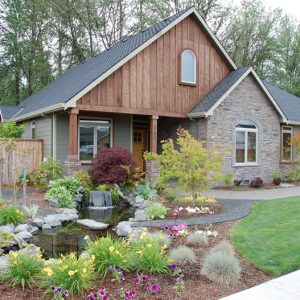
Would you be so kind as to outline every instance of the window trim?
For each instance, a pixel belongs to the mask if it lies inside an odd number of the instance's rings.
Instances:
[[[109,118],[105,117],[101,118],[102,117],[88,117],[80,116],[82,117],[78,118],[78,160],[84,164],[88,164],[92,162],[92,160],[81,160],[80,157],[80,124],[81,120],[86,120],[88,121],[87,124],[92,125],[94,125],[93,148],[93,158],[94,158],[97,152],[97,140],[96,142],[97,137],[95,133],[97,131],[95,130],[96,126],[95,125],[99,126],[100,125],[94,121],[110,121],[110,126],[109,124],[110,130],[110,148],[114,147],[113,146],[113,118]]]
[[[282,162],[293,162],[293,147],[294,146],[290,145],[291,151],[290,158],[289,160],[283,159],[283,133],[290,133],[291,135],[291,139],[293,135],[293,127],[291,126],[281,126],[281,143],[280,147],[281,151],[280,160]],[[289,128],[290,129],[285,129],[285,128]]]
[[[235,166],[254,166],[258,165],[258,130],[257,125],[252,122],[255,127],[256,128],[237,128],[238,124],[243,123],[241,122],[235,125]],[[237,148],[236,137],[236,133],[238,132],[244,132],[245,134],[245,150],[244,148],[245,154],[245,161],[240,163],[241,162],[236,162],[236,154]],[[252,132],[256,133],[256,139],[255,158],[256,158],[255,162],[248,162],[248,132]]]
[[[198,66],[198,61],[197,57],[195,53],[192,49],[188,48],[186,48],[182,50],[179,57],[179,68],[178,72],[179,80],[179,84],[191,86],[197,86],[198,78],[197,74]],[[182,68],[183,62],[182,64],[183,55],[185,52],[189,52],[192,53],[193,56],[195,61],[194,66],[194,70],[195,80],[194,82],[184,81],[182,78]]]

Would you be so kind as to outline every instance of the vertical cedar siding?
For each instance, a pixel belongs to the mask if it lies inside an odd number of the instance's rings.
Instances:
[[[194,105],[231,71],[230,67],[226,63],[223,58],[211,43],[209,39],[202,31],[196,20],[190,15],[138,54],[107,78],[80,99],[76,104],[83,105],[88,105],[92,108],[98,106],[105,107],[109,110],[114,108],[135,109],[137,114],[140,110],[147,111],[153,111],[168,113],[186,114],[193,105]],[[192,86],[179,84],[180,68],[180,54],[182,50],[187,48],[192,50],[195,54],[197,58],[197,86]]]

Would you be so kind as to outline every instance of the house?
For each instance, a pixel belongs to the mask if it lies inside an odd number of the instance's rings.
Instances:
[[[185,127],[198,139],[204,141],[208,147],[214,144],[230,148],[224,159],[224,172],[235,172],[238,178],[248,179],[257,176],[269,181],[276,170],[288,170],[293,164],[293,154],[288,142],[293,132],[300,130],[300,99],[261,80],[251,67],[237,68],[218,40],[195,9],[189,8],[131,36],[123,38],[109,49],[69,70],[40,91],[26,99],[16,108],[17,113],[12,116],[16,121],[27,123],[24,138],[40,138],[44,140],[44,156],[51,156],[62,161],[68,173],[82,167],[88,166],[97,152],[105,147],[122,146],[130,149],[139,166],[144,168],[143,151],[160,152],[160,140],[175,136],[177,127]]]

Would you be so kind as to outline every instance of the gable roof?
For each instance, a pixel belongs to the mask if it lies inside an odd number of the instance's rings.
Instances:
[[[0,122],[5,122],[3,121],[8,120],[16,116],[23,108],[19,106],[10,106],[0,105]]]
[[[143,30],[134,35],[127,37],[116,43],[108,49],[78,65],[70,69],[49,84],[43,89],[24,100],[21,104],[24,108],[15,119],[20,120],[28,118],[47,112],[65,109],[76,106],[76,101],[107,77],[140,52],[177,24],[188,16],[194,14],[215,45],[221,52],[228,64],[234,69],[236,69],[235,64],[194,7],[187,9],[167,18],[162,21]]]
[[[282,109],[269,91],[265,86],[251,66],[247,66],[249,67],[244,67],[231,72],[208,93],[204,98],[200,99],[198,103],[189,111],[188,116],[191,117],[206,117],[213,114],[214,111],[227,97],[242,81],[247,76],[251,73],[272,103],[282,118],[283,122],[287,122],[287,118],[285,113]],[[299,107],[300,109],[300,102]]]
[[[294,96],[296,95],[291,94],[286,91],[274,86],[269,83],[265,81],[263,81],[264,84],[278,104],[279,106],[284,112],[286,116],[289,121],[289,123],[295,123],[299,122],[300,124],[300,97]]]

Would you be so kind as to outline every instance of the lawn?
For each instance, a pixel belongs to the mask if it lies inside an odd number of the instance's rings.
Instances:
[[[300,197],[289,197],[291,198],[278,199],[258,202],[254,205],[252,213],[247,217],[235,225],[231,234],[232,243],[240,254],[260,269],[268,273],[276,275],[281,275],[296,270],[300,268]]]

